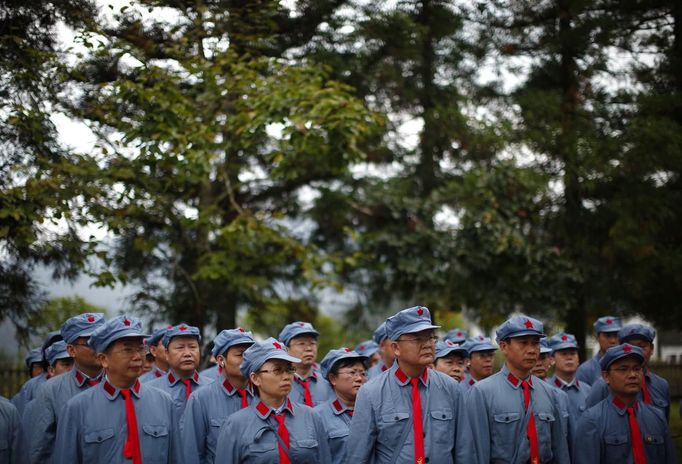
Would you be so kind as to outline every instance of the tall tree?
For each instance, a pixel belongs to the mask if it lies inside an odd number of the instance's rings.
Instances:
[[[97,181],[104,195],[87,208],[118,238],[113,259],[115,273],[101,275],[102,280],[115,279],[134,283],[141,289],[132,300],[139,310],[153,310],[158,318],[183,319],[200,326],[212,324],[219,328],[233,326],[238,310],[249,309],[256,321],[285,307],[285,319],[313,318],[317,310],[312,289],[324,281],[325,254],[306,242],[304,219],[307,199],[303,192],[313,192],[347,172],[349,164],[363,157],[358,143],[379,122],[345,86],[329,79],[323,68],[286,56],[288,50],[305,42],[338,2],[301,2],[293,12],[273,0],[253,2],[218,1],[205,3],[139,2],[113,13],[113,19],[83,37],[83,44],[93,51],[70,72],[80,91],[64,102],[73,116],[87,122],[101,140],[96,155],[101,167]]]

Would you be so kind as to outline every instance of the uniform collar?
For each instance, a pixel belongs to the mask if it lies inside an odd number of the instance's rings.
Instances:
[[[621,416],[625,415],[627,411],[627,407],[623,401],[619,398],[611,394],[609,396],[609,404],[611,404],[618,413]],[[633,410],[637,411],[639,407],[638,405],[638,401],[636,401],[632,404]]]
[[[171,370],[170,369],[167,375],[167,378],[170,385],[173,386],[179,382],[181,381],[181,377],[180,377],[175,373]],[[199,381],[199,375],[197,371],[196,373],[196,369],[189,379],[198,385]]]
[[[98,376],[94,378],[90,378],[79,370],[74,368],[72,371],[74,380],[79,388],[82,388],[85,383],[89,384],[88,386],[93,386],[89,383],[96,382],[95,384],[100,382],[102,378],[102,372]]]
[[[340,415],[346,412],[352,415],[353,411],[353,409],[348,408],[339,398],[335,398],[331,403],[331,408],[335,415]]]
[[[518,378],[511,373],[508,368],[505,364],[500,371],[509,385],[511,385],[515,390],[521,386],[523,380]],[[529,384],[532,389],[533,387],[533,377],[531,374],[527,379]]]
[[[559,388],[563,389],[564,388],[569,388],[573,387],[579,390],[580,390],[581,386],[579,380],[576,375],[571,382],[567,382],[555,375],[553,378],[553,382],[552,383]]]
[[[222,382],[220,382],[221,378],[217,379],[221,384],[222,390],[230,397],[234,395],[238,390],[238,389],[233,386],[226,378],[222,378]],[[253,392],[252,390],[251,383],[247,381],[247,385],[244,390],[251,396],[253,396]]]
[[[311,372],[310,376],[304,379],[300,377],[296,372],[294,375],[294,377],[297,381],[302,382],[309,380],[312,380],[316,381],[318,380],[318,376],[317,372],[313,369]]]
[[[399,366],[397,362],[395,362],[391,369],[395,378],[399,385],[404,386],[411,382],[411,378],[406,375]],[[428,368],[424,368],[423,372],[419,377],[423,385],[426,386],[428,385]]]
[[[121,390],[117,388],[110,383],[109,383],[108,379],[105,379],[102,384],[103,389],[106,397],[110,400],[115,400],[118,396]],[[134,384],[130,389],[130,390],[136,397],[140,397],[139,390],[140,392],[140,383],[137,379]]]
[[[266,405],[261,401],[259,401],[255,406],[256,413],[259,418],[266,420],[274,410],[270,407]],[[288,410],[291,415],[294,416],[294,411],[293,406],[288,397],[287,398],[281,412]]]
[[[471,386],[473,386],[476,382],[476,380],[471,377],[467,380],[467,383]]]
[[[167,374],[167,372],[161,369],[155,364],[154,363],[152,370],[154,377],[157,378],[161,377]]]

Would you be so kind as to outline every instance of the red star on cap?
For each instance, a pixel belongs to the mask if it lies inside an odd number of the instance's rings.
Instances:
[[[274,343],[273,341],[273,345],[277,350],[282,349],[282,345],[279,342],[275,341]]]
[[[480,335],[479,335],[478,339],[481,341],[485,340],[484,339],[484,337]]]
[[[349,348],[345,347],[344,350],[346,352],[351,352],[351,350]]]
[[[424,309],[420,307],[420,308],[417,309],[417,313],[420,317],[421,316],[424,314]]]
[[[184,325],[181,325],[179,328],[180,331],[186,331],[187,329],[188,328]]]
[[[447,341],[447,345],[452,346],[453,344],[453,342],[449,340]]]
[[[563,335],[561,338],[562,341],[565,341],[569,338],[565,335]]]
[[[245,332],[245,329],[241,327],[239,327],[238,330],[243,333]]]
[[[463,335],[462,332],[457,332],[456,335],[458,336],[462,336]]]
[[[168,325],[167,328],[167,330],[170,330],[174,327],[172,325]]]
[[[526,328],[530,329],[533,328],[533,323],[528,319],[527,318],[525,323],[526,324],[524,324]]]
[[[125,326],[130,326],[131,322],[127,319],[125,319],[124,318],[123,323]]]
[[[365,349],[365,345],[360,345],[358,348],[361,350],[364,350]]]
[[[305,323],[302,322],[300,323],[299,324],[300,327],[305,327]]]
[[[632,350],[631,346],[626,344],[623,349],[624,352],[627,353],[631,352]]]
[[[95,317],[92,315],[88,315],[87,320],[88,322],[93,323],[95,321]]]
[[[613,322],[613,320],[611,319],[607,319],[606,322],[607,325],[611,325]]]

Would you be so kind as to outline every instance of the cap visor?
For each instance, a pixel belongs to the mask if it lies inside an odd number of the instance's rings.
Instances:
[[[552,348],[552,352],[553,352],[570,349],[576,349],[577,351],[578,347],[576,345],[568,344],[560,344]]]
[[[437,329],[441,327],[441,326],[429,324],[424,322],[420,322],[409,326],[404,330],[399,333],[402,334],[409,334],[432,329]]]
[[[546,336],[544,333],[534,330],[523,330],[525,331],[516,332],[513,334],[506,337],[507,338],[514,338],[524,336],[532,335],[537,336],[541,338],[546,338]]]
[[[269,355],[263,361],[263,363],[271,359],[279,359],[292,362],[293,363],[300,363],[301,359],[292,356],[287,354],[282,354],[277,353]]]

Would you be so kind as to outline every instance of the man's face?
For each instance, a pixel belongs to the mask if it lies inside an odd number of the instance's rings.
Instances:
[[[395,356],[400,362],[413,366],[421,366],[426,367],[433,363],[435,355],[436,338],[433,329],[428,329],[419,332],[404,334],[391,343]]]
[[[575,349],[563,349],[565,350],[554,351],[553,356],[555,367],[555,371],[563,375],[572,377],[577,370],[579,363],[578,351]]]
[[[381,355],[386,366],[391,366],[395,359],[395,355],[391,340],[385,338],[380,345],[380,349]]]
[[[628,339],[627,343],[638,347],[642,349],[645,360],[645,363],[649,364],[648,363],[654,351],[654,344],[645,339],[638,337]]]
[[[89,337],[79,337],[70,344],[67,345],[67,351],[72,358],[74,359],[75,363],[84,368],[89,369],[98,369],[102,368],[100,360],[93,349],[88,345]]]
[[[500,347],[504,354],[507,362],[509,366],[519,371],[529,373],[536,364],[540,355],[540,340],[539,336],[531,335],[513,337],[501,342]]]
[[[465,358],[457,353],[452,353],[438,359],[435,361],[435,369],[449,376],[458,381],[462,380],[464,376]]]
[[[223,375],[227,378],[244,378],[239,368],[243,360],[243,353],[251,344],[239,344],[230,347],[225,355],[218,355],[216,359],[219,365],[223,367]]]
[[[128,337],[117,340],[108,347],[105,352],[97,354],[101,363],[111,380],[116,382],[119,386],[123,384],[131,385],[142,373],[144,360],[144,356],[146,349],[142,337]]]
[[[488,377],[493,374],[494,356],[494,350],[486,350],[484,351],[478,351],[470,354],[469,363],[469,373],[474,380],[478,381]]]
[[[600,348],[600,352],[604,352],[610,347],[615,346],[619,344],[618,336],[618,332],[599,332],[596,337]]]
[[[193,374],[199,362],[200,356],[200,347],[197,338],[192,336],[176,336],[171,339],[166,350],[169,366],[177,373],[182,376],[189,376]]]
[[[538,377],[543,380],[547,378],[549,370],[551,366],[551,362],[552,360],[549,353],[541,353],[539,356],[537,361],[531,372],[534,375]]]
[[[312,366],[317,359],[318,341],[316,336],[308,334],[304,334],[292,338],[289,342],[288,350],[291,355],[297,358],[301,359],[301,365],[307,367]]]
[[[608,370],[602,372],[602,377],[612,391],[614,395],[622,397],[633,397],[637,395],[641,388],[641,383],[644,378],[642,365],[638,358],[631,356],[619,359],[612,364]]]
[[[167,363],[167,353],[162,341],[161,339],[156,345],[150,346],[150,351],[153,356],[157,362],[161,362],[163,364]]]
[[[30,377],[32,378],[42,374],[45,370],[43,364],[44,363],[32,363],[30,367]]]

